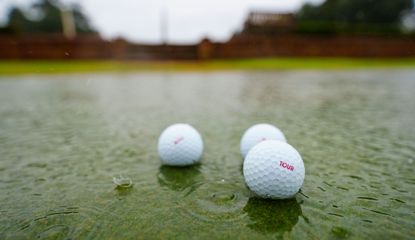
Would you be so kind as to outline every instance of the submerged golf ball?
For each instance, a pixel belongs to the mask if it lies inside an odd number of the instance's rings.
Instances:
[[[177,166],[184,166],[193,164],[199,161],[202,155],[203,151],[203,142],[201,137],[197,130],[191,126],[187,124],[174,124],[165,129],[160,136],[158,142],[158,152],[162,162],[166,165]]]
[[[281,141],[286,142],[286,139],[284,135],[279,129],[272,125],[263,123],[264,124],[258,124],[253,126],[246,130],[242,137],[240,144],[240,150],[243,157],[245,158],[249,150],[257,144],[265,140],[277,140]]]
[[[261,197],[275,199],[284,199],[293,197],[299,190],[303,183],[305,175],[305,170],[303,161],[297,150],[287,143],[281,141],[271,140],[267,140],[258,144],[250,150],[245,159],[243,165],[243,174],[247,185],[252,191]]]

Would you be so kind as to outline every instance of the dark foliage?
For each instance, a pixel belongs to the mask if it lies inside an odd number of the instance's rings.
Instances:
[[[8,25],[4,28],[5,30],[0,32],[22,34],[27,33],[62,33],[62,14],[61,9],[59,6],[59,2],[50,0],[41,0],[40,2],[36,3],[31,6],[31,13],[37,13],[34,15],[39,16],[38,19],[32,19],[27,17],[25,12],[17,7],[14,7],[10,10],[8,18]],[[92,33],[96,31],[91,26],[88,19],[84,14],[79,5],[73,5],[71,7],[77,32],[84,33]]]
[[[413,0],[326,0],[323,4],[314,6],[310,4],[304,5],[296,15],[299,32],[320,33],[400,33],[399,25],[403,11],[412,10],[414,6]]]

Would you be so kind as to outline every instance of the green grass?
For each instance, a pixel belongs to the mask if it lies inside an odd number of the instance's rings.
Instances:
[[[35,61],[0,61],[0,75],[26,74],[63,73],[102,72],[148,71],[204,71],[227,70],[290,70],[313,69],[321,69],[325,70],[336,69],[384,68],[415,68],[415,58],[393,59],[360,59],[338,58],[270,58],[267,59],[220,60],[206,61],[180,61],[158,62],[120,61],[98,61],[100,60],[86,61],[77,60],[71,61]]]

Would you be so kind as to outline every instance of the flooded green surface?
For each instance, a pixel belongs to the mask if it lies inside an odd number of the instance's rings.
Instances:
[[[415,71],[408,70],[374,71],[321,71],[289,72],[144,73],[83,75],[62,75],[7,77],[0,77],[0,239],[46,238],[51,239],[103,239],[136,238],[251,239],[271,238],[306,239],[365,239],[414,239],[415,232]],[[262,200],[253,197],[245,185],[242,174],[242,161],[239,151],[239,140],[245,129],[258,122],[267,122],[277,125],[286,134],[288,141],[302,153],[306,169],[305,183],[295,199],[283,201]],[[161,167],[156,150],[158,136],[165,127],[176,122],[188,122],[200,131],[205,143],[205,151],[201,164],[190,168]],[[128,178],[132,180],[133,186],[129,187]]]

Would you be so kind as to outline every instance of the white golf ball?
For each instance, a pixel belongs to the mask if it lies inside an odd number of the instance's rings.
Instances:
[[[191,165],[199,161],[202,155],[203,151],[203,142],[201,137],[197,130],[191,126],[187,124],[173,124],[164,130],[160,136],[158,142],[158,152],[162,162],[166,165],[177,166],[184,166]]]
[[[248,129],[245,132],[242,137],[240,144],[240,150],[243,157],[245,158],[249,150],[257,144],[265,140],[277,140],[281,141],[286,142],[286,139],[284,135],[279,129],[272,125],[263,123],[264,124],[259,124],[252,126]]]
[[[293,197],[299,190],[303,183],[305,175],[305,170],[303,161],[297,150],[287,143],[281,141],[271,140],[267,140],[258,144],[250,150],[245,159],[243,165],[243,174],[247,185],[252,191],[261,197],[275,199],[284,199]]]

